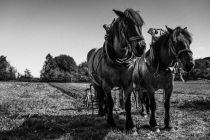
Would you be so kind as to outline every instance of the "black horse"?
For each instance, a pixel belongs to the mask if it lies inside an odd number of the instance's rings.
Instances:
[[[124,12],[113,10],[118,17],[111,25],[105,42],[102,48],[97,49],[95,48],[89,51],[87,56],[87,60],[89,72],[92,78],[92,82],[99,100],[99,115],[102,116],[105,114],[105,106],[107,105],[108,116],[107,120],[108,124],[112,126],[112,127],[116,126],[113,116],[113,107],[114,103],[111,94],[111,90],[115,87],[119,87],[124,90],[125,98],[126,120],[126,129],[131,130],[134,126],[131,115],[131,104],[130,97],[132,89],[132,75],[134,67],[133,66],[133,60],[136,56],[140,56],[144,53],[146,46],[142,33],[142,27],[144,22],[140,14],[132,9],[126,9]]]
[[[153,130],[159,131],[159,127],[158,129],[155,117],[156,104],[155,99],[155,91],[159,89],[164,89],[164,97],[165,117],[165,121],[164,119],[166,129],[171,130],[172,127],[170,123],[170,117],[169,113],[170,105],[170,99],[173,89],[173,83],[174,79],[173,72],[168,68],[174,66],[176,62],[180,61],[185,71],[190,71],[194,66],[194,61],[192,55],[192,51],[190,50],[190,46],[192,39],[190,34],[186,28],[176,27],[174,30],[167,27],[167,32],[160,36],[157,40],[145,54],[141,58],[137,58],[133,74],[134,89],[143,88],[141,89],[146,89],[147,93],[146,94],[149,101],[147,105],[149,104],[151,113],[150,120],[150,125]],[[143,94],[140,92],[139,94],[141,98]],[[145,99],[140,99],[143,101],[144,104]]]

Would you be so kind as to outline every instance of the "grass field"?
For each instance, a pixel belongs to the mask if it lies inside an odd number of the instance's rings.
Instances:
[[[9,139],[19,140],[32,139],[36,140],[43,139],[55,139],[62,140],[66,139],[81,140],[87,140],[92,139],[97,140],[106,139],[110,140],[119,139],[119,140],[156,139],[210,139],[210,81],[192,81],[185,83],[175,82],[174,92],[171,99],[171,113],[172,123],[175,129],[173,132],[168,132],[163,130],[159,133],[152,132],[148,126],[149,118],[142,118],[134,108],[132,111],[132,116],[138,130],[138,135],[135,136],[125,133],[124,127],[125,121],[125,111],[114,111],[114,117],[118,127],[115,129],[111,129],[106,126],[106,117],[96,117],[96,110],[92,115],[92,109],[84,107],[85,90],[88,86],[88,84],[69,83],[35,83],[13,82],[0,82],[0,138],[5,140]],[[164,111],[161,92],[159,91],[156,95],[157,109],[156,118],[160,127],[163,127]]]

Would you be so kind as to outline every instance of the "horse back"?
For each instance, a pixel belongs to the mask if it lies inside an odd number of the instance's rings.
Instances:
[[[101,60],[103,56],[103,52],[102,48],[95,48],[91,49],[88,53],[87,58],[88,72],[90,76],[91,76],[94,81],[96,80],[96,78],[97,72],[101,62]]]

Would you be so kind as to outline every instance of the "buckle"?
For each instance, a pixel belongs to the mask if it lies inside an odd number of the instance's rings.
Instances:
[[[156,78],[159,76],[159,73],[156,72],[152,75]]]

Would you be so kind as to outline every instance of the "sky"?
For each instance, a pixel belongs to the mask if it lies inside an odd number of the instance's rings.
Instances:
[[[175,29],[176,26],[187,27],[192,34],[193,40],[191,47],[194,54],[194,58],[201,58],[210,56],[210,48],[209,44],[210,32],[210,0],[0,0],[0,55],[5,55],[12,66],[16,67],[18,72],[23,73],[26,68],[30,69],[33,76],[38,77],[40,76],[40,72],[44,63],[46,55],[50,53],[53,57],[63,54],[73,57],[77,64],[85,61],[88,51],[93,48],[102,47],[104,40],[105,31],[102,26],[106,23],[107,24],[111,23],[113,19],[117,17],[112,10],[115,9],[123,11],[127,8],[132,8],[140,11],[140,14],[144,20],[143,32],[148,48],[151,40],[151,38],[147,31],[150,27],[165,29],[165,25]]]

